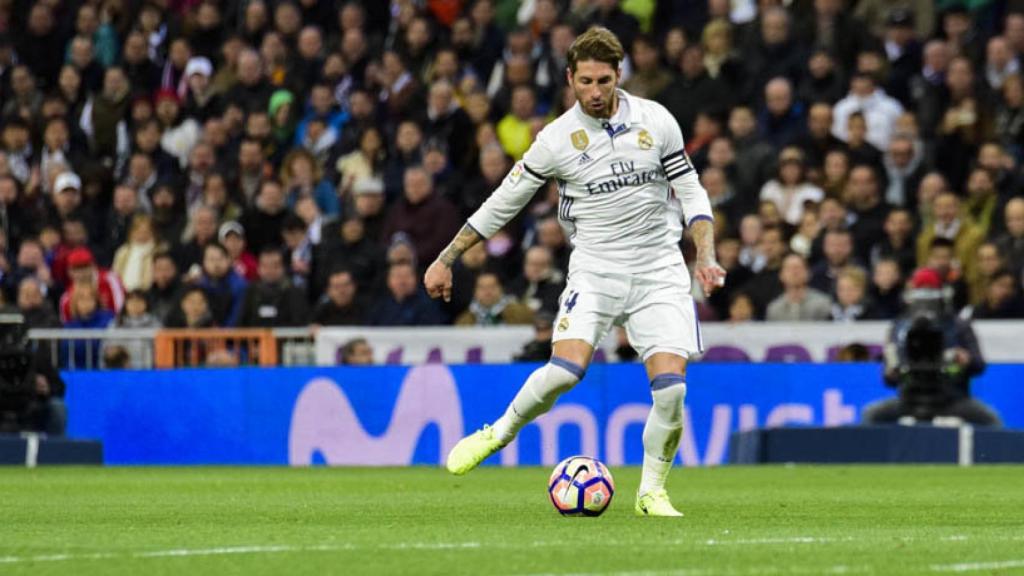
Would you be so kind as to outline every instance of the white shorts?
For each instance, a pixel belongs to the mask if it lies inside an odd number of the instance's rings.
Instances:
[[[630,343],[644,361],[656,352],[666,352],[685,357],[703,352],[703,343],[686,269],[682,266],[672,266],[661,270],[638,274],[626,274],[583,272],[577,271],[572,273],[560,298],[560,308],[554,324],[553,342],[572,339],[583,340],[596,347],[613,326],[624,325]]]

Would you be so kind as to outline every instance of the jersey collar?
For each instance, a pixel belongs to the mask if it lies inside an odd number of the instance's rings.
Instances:
[[[606,130],[612,137],[628,130],[632,124],[639,122],[639,114],[638,107],[633,97],[622,89],[616,89],[619,100],[618,109],[613,117],[608,120],[595,118],[585,113],[578,101],[573,107],[578,120],[588,129],[599,130]]]

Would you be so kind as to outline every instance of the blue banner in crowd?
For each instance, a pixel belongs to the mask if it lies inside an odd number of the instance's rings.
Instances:
[[[229,369],[81,372],[66,373],[70,436],[103,440],[108,464],[146,464],[437,465],[463,435],[498,417],[535,365],[428,365],[414,367]],[[892,395],[881,383],[878,365],[834,364],[693,364],[688,373],[687,428],[677,460],[686,465],[716,465],[726,462],[729,433],[764,426],[807,425],[843,425],[857,422],[862,408],[870,401]],[[507,465],[552,464],[575,452],[596,455],[612,465],[639,464],[642,458],[641,435],[651,398],[642,365],[593,365],[583,382],[561,399],[552,411],[523,430],[519,438],[488,463]],[[975,384],[975,394],[995,406],[1009,427],[1024,428],[1024,400],[1018,387],[1024,379],[1024,365],[993,365]]]

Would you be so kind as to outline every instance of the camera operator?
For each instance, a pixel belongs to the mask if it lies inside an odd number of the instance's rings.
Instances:
[[[59,374],[42,351],[32,352],[26,339],[27,330],[22,314],[15,312],[0,312],[0,434],[26,431],[41,432],[53,436],[62,436],[65,432],[67,416],[64,401],[65,385]]]
[[[865,424],[895,423],[905,417],[920,421],[930,421],[937,416],[957,417],[968,423],[981,426],[1001,426],[999,418],[990,408],[970,395],[970,379],[984,371],[985,365],[976,337],[969,323],[957,317],[952,306],[952,291],[943,282],[938,272],[930,268],[923,268],[914,273],[905,297],[909,309],[895,320],[890,330],[885,350],[885,383],[899,389],[898,397],[876,402],[866,407],[862,419]]]

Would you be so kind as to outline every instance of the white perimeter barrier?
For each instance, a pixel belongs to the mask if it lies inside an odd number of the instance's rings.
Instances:
[[[530,326],[505,327],[349,328],[321,328],[314,341],[317,365],[334,365],[340,363],[339,349],[353,338],[365,338],[373,348],[375,362],[385,364],[421,364],[426,362],[463,363],[508,363],[534,335]],[[829,323],[809,322],[805,323],[750,323],[735,325],[724,323],[702,323],[703,342],[709,353],[706,360],[797,361],[823,362],[833,358],[837,349],[852,343],[864,344],[877,351],[884,342],[889,322]],[[987,362],[1024,362],[1024,321],[984,321],[973,324]],[[599,346],[597,360],[616,361],[614,335],[610,335]]]

